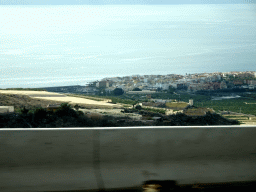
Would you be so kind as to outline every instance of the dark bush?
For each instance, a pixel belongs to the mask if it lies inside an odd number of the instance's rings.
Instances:
[[[94,121],[89,118],[85,116],[81,116],[77,119],[77,123],[79,127],[94,127],[95,123],[95,121]]]
[[[77,104],[73,107],[78,111],[80,107],[78,104]]]
[[[116,88],[116,90],[115,88],[113,92],[114,94],[115,95],[120,95],[124,94],[124,90],[121,88]]]
[[[84,112],[80,111],[77,111],[78,116],[84,116]]]
[[[73,110],[70,104],[66,103],[62,103],[60,108],[55,111],[55,115],[57,115],[59,117],[78,117],[78,115],[75,110]]]
[[[140,110],[142,109],[141,105],[136,105],[135,109]]]
[[[21,112],[24,116],[25,115],[30,111],[24,107],[23,108],[22,110],[21,108]]]
[[[135,88],[131,91],[142,91],[142,90],[138,88]]]
[[[41,108],[37,108],[34,113],[34,118],[37,119],[43,119],[47,117],[47,111],[45,109]]]

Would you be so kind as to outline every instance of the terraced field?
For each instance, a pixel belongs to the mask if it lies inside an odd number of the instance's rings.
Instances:
[[[237,120],[243,125],[256,125],[256,117],[251,115],[242,114],[238,115],[240,114],[233,115],[235,114],[229,114],[225,115],[222,115],[226,118],[230,119]]]

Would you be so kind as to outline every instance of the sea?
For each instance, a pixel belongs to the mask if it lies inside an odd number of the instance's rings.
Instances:
[[[90,82],[109,77],[118,77],[136,75],[155,75],[204,73],[238,71],[256,71],[256,4],[184,4],[182,5],[56,5],[4,5],[0,7],[0,88],[33,88],[78,85],[85,85]]]

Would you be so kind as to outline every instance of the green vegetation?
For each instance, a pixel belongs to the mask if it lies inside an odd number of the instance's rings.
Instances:
[[[175,125],[217,125],[223,125],[238,124],[238,121],[225,119],[220,116],[216,114],[206,113],[205,116],[193,118],[188,116],[184,114],[180,114],[168,116],[165,116],[165,109],[147,108],[143,108],[136,106],[137,109],[123,110],[129,113],[137,112],[149,119],[156,116],[160,117],[162,120],[154,121],[149,124],[144,124],[147,122],[138,121],[134,121],[129,118],[121,121],[116,117],[109,116],[91,115],[87,116],[83,112],[74,110],[70,104],[66,103],[62,103],[60,107],[55,112],[49,111],[42,107],[31,110],[25,108],[21,109],[20,113],[0,114],[0,127],[11,128],[19,127],[24,128],[31,127],[29,128],[52,127],[50,128],[59,127],[108,127],[131,126],[143,126],[147,125],[156,126],[164,125],[168,126]],[[167,121],[163,121],[164,118]]]
[[[196,105],[210,108],[213,108],[216,112],[225,111],[235,112],[240,113],[247,114],[256,115],[256,106],[253,104],[245,104],[248,103],[256,103],[256,94],[254,93],[250,94],[244,93],[240,93],[242,94],[238,94],[242,97],[233,99],[214,100],[199,102]]]
[[[240,123],[236,120],[234,120],[226,119],[221,116],[217,114],[213,114],[209,112],[207,112],[206,115],[203,116],[191,117],[181,113],[176,115],[173,115],[169,116],[170,123],[167,124],[172,125],[184,126],[188,125],[192,126],[195,125],[236,125]],[[162,125],[167,125],[163,123],[162,123]]]
[[[243,93],[239,93],[240,98],[231,99],[215,100],[211,100],[211,95],[207,95],[191,94],[185,92],[180,94],[181,95],[169,93],[160,92],[151,95],[151,98],[156,99],[173,99],[182,101],[186,103],[177,103],[177,107],[183,108],[188,103],[189,99],[193,99],[195,106],[199,107],[208,108],[212,108],[215,112],[228,111],[254,115],[256,115],[256,105],[250,104],[251,103],[256,103],[256,93],[249,94]],[[112,100],[112,103],[118,103],[125,104],[124,107],[130,107],[130,105],[135,105],[141,102],[146,102],[149,100],[145,96],[139,95],[125,95],[125,94],[118,96],[99,96],[89,95],[75,95],[77,96],[95,100],[100,101],[108,99]],[[175,107],[176,103],[167,103],[167,107]]]
[[[113,101],[111,102],[115,104],[117,103],[119,103],[133,105],[134,101],[129,99],[124,99],[117,97],[107,97],[109,98]]]
[[[187,102],[190,100],[188,99],[193,99],[194,103],[195,106],[207,108],[211,108],[215,111],[217,112],[224,111],[229,111],[247,114],[256,115],[256,105],[250,104],[245,104],[248,103],[256,103],[256,94],[252,93],[252,94],[240,93],[238,94],[242,97],[238,98],[232,99],[214,100],[211,100],[211,96],[207,95],[194,95],[187,93],[183,93],[179,95],[175,94],[161,93],[156,93],[151,96],[152,98],[159,99],[174,99],[182,101]],[[170,105],[174,105],[173,103],[171,104],[167,104],[167,106],[172,107],[174,107]]]
[[[143,91],[139,88],[135,88],[131,91]]]
[[[77,112],[79,109],[79,105],[77,103],[74,107],[76,110]]]
[[[151,108],[143,107],[143,110],[155,113],[165,114],[166,110],[164,109],[162,109],[158,108],[160,109],[155,108]]]
[[[124,90],[120,88],[115,88],[113,92],[115,96],[116,94],[116,96],[123,95],[124,94]]]
[[[191,116],[202,116],[206,114],[208,112],[209,112],[213,113],[214,112],[210,109],[198,107],[194,108],[189,108],[184,111],[185,114]]]
[[[211,100],[211,96],[207,95],[197,95],[186,93],[181,93],[180,95],[161,92],[162,93],[156,93],[151,95],[151,98],[156,99],[173,99],[180,100],[186,103],[167,103],[167,107],[175,108],[174,104],[181,108],[186,107],[187,103],[188,103],[189,99],[193,99],[195,106],[199,107],[208,108],[212,108],[216,112],[225,111],[240,112],[246,114],[256,115],[256,105],[250,104],[245,103],[256,103],[256,94],[245,94],[247,93],[240,94],[240,98],[231,99],[215,100]],[[75,95],[77,96],[95,100],[99,101],[108,99],[112,100],[112,103],[118,103],[125,104],[124,107],[130,107],[130,105],[135,105],[141,102],[147,102],[148,99],[140,95],[131,95],[109,96],[99,96],[89,95]]]
[[[111,118],[104,117],[101,121],[98,120],[96,121],[86,116],[80,111],[75,111],[70,104],[66,103],[62,103],[59,109],[54,112],[52,111],[48,111],[44,108],[36,108],[32,110],[28,110],[24,107],[19,113],[0,114],[0,127],[13,128],[18,127],[25,128],[29,127],[31,128],[36,127],[34,128],[53,127],[51,128],[58,127],[94,127],[101,126],[99,127],[111,126],[115,125],[111,122]]]
[[[191,94],[184,92],[185,93],[176,94],[160,92],[161,93],[156,93],[151,95],[151,98],[156,99],[174,99],[178,101],[183,101],[188,103],[189,101],[189,99],[193,99],[195,103],[196,102],[202,102],[211,100],[211,96],[199,95]]]
[[[230,99],[218,100],[209,101],[198,103],[199,106],[200,104],[204,107],[212,108],[217,112],[224,111],[228,111],[246,114],[256,115],[256,109],[255,105],[245,104],[245,102],[248,102],[248,98],[238,98],[234,99]]]
[[[174,93],[176,89],[175,88],[170,86],[167,92],[171,94],[173,94]]]
[[[142,109],[141,105],[136,105],[135,109],[140,110]]]

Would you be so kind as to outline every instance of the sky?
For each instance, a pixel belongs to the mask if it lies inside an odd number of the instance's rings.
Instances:
[[[104,4],[102,5],[115,4],[235,4],[246,3],[244,4],[251,3],[256,3],[256,0],[0,0],[0,5],[67,5],[80,4],[97,5]]]

